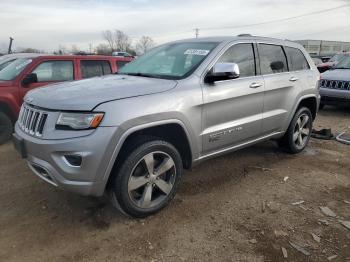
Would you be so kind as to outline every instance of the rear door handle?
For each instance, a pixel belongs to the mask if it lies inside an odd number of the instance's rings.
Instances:
[[[255,82],[251,84],[250,87],[251,88],[257,88],[262,86],[262,84],[261,83],[257,83]]]
[[[294,82],[298,81],[300,79],[298,78],[293,76],[293,77],[290,78],[289,81]]]

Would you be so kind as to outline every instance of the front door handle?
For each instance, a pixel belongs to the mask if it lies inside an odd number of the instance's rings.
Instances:
[[[262,86],[262,84],[261,83],[257,83],[255,82],[251,84],[250,87],[251,88],[257,88]]]
[[[289,81],[294,82],[298,81],[299,79],[298,78],[293,76],[293,77],[290,78]]]

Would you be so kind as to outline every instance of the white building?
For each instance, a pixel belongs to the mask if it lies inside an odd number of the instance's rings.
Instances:
[[[321,40],[298,40],[294,42],[296,42],[304,46],[304,47],[311,55],[330,56],[340,52],[346,52],[350,51],[350,42],[331,41]]]

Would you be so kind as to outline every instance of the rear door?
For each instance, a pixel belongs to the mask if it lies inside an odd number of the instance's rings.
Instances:
[[[296,48],[290,47],[284,47],[287,56],[290,74],[291,74],[291,79],[294,79],[294,82],[299,85],[303,89],[314,88],[315,86],[315,78],[317,78],[314,73],[311,69],[309,64],[302,51]]]
[[[282,46],[268,43],[259,43],[258,46],[259,57],[261,73],[263,76],[265,84],[263,119],[262,133],[266,135],[281,131],[286,118],[290,112],[289,110],[295,102],[295,96],[300,92],[300,88],[296,85],[294,80],[289,72],[286,55]]]
[[[254,139],[260,136],[262,124],[263,96],[264,92],[264,82],[263,77],[258,74],[257,70],[254,43],[238,43],[233,45],[226,50],[216,62],[217,63],[224,62],[237,63],[240,69],[240,77],[236,79],[221,81],[216,82],[212,84],[203,83],[203,98],[204,102],[203,109],[203,126],[202,137],[204,154],[223,149],[232,147]]]
[[[52,83],[67,81],[74,81],[74,60],[65,59],[63,60],[41,60],[32,70],[26,73],[35,73],[37,76],[38,82],[30,84],[20,88],[20,95],[22,99],[29,90],[39,87],[45,86]]]
[[[80,61],[81,75],[82,79],[83,79],[110,74],[112,73],[111,63],[107,60],[82,60]]]

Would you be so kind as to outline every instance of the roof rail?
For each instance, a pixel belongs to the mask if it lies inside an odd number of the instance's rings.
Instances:
[[[249,34],[240,34],[236,36],[240,37],[250,37],[253,35]]]

